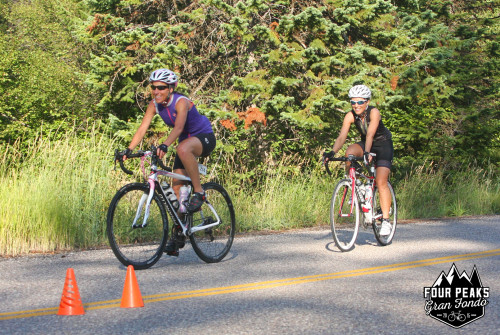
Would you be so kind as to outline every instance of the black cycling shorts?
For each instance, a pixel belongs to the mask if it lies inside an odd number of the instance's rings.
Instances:
[[[391,169],[394,152],[393,144],[392,140],[388,140],[384,141],[374,141],[370,152],[376,154],[375,161],[375,167],[386,167]],[[357,142],[356,144],[360,145],[364,153],[365,150],[365,141],[361,142]]]
[[[204,133],[202,134],[193,135],[193,136],[199,139],[201,143],[203,148],[201,157],[205,157],[209,155],[215,148],[216,144],[216,139],[214,133]],[[173,169],[185,169],[185,168],[182,162],[177,154],[176,154],[174,162]]]

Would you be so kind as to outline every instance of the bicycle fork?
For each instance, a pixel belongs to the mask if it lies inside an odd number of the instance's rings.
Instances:
[[[150,186],[150,190],[149,195],[145,194],[142,195],[140,200],[132,226],[133,229],[138,228],[143,228],[147,226],[147,221],[149,217],[150,213],[150,207],[151,203],[154,193],[155,186],[153,180],[148,180],[148,182]],[[137,225],[137,222],[140,217],[142,213],[142,209],[144,205],[145,201],[146,202],[146,206],[144,215],[143,222],[141,225]]]

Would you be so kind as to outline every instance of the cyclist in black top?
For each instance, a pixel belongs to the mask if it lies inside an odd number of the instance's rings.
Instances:
[[[367,162],[371,162],[372,158],[368,153],[375,153],[376,183],[379,190],[380,204],[382,210],[383,216],[380,235],[389,235],[391,231],[389,219],[389,211],[391,204],[391,195],[388,186],[388,179],[392,165],[393,153],[392,133],[383,125],[380,112],[377,108],[369,105],[371,97],[371,91],[366,85],[355,85],[349,91],[349,97],[351,100],[352,110],[345,115],[342,127],[339,135],[334,144],[333,151],[325,153],[325,159],[327,160],[335,155],[345,143],[351,124],[354,123],[361,135],[361,141],[350,145],[346,151],[346,155],[363,156]]]

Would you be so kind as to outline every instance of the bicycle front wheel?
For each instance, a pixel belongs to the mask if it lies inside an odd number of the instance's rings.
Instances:
[[[395,194],[392,185],[388,181],[388,185],[391,197],[391,205],[389,211],[389,220],[391,224],[391,231],[389,235],[384,236],[380,235],[380,229],[381,221],[374,219],[372,224],[375,236],[379,244],[383,246],[387,245],[391,243],[395,233],[397,224],[397,204]],[[372,208],[374,209],[375,217],[381,219],[382,217],[382,211],[380,205],[380,198],[379,191],[377,187],[375,187]]]
[[[332,198],[330,208],[330,219],[333,238],[338,248],[342,251],[348,251],[352,249],[356,240],[359,228],[359,209],[357,199],[353,192],[351,185],[351,181],[348,179],[342,179],[336,186]]]
[[[235,215],[232,202],[228,194],[222,186],[216,183],[210,182],[203,185],[206,196],[206,202],[204,202],[200,210],[188,216],[188,220],[190,220],[191,233],[189,237],[194,250],[199,257],[204,261],[208,263],[213,263],[221,261],[227,254],[232,246],[235,230]],[[218,224],[205,229],[202,228],[218,222]]]
[[[146,214],[147,199],[150,192],[150,188],[148,184],[140,183],[133,183],[123,187],[117,192],[112,201],[109,208],[107,218],[107,234],[110,245],[115,255],[124,266],[133,265],[135,269],[145,269],[150,267],[156,263],[162,256],[164,246],[168,237],[168,218],[164,205],[162,196],[155,192],[153,196],[149,210],[149,215],[144,222],[144,218]]]

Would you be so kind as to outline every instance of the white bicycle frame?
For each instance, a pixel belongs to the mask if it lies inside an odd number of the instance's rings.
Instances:
[[[148,178],[148,183],[150,187],[150,190],[149,194],[143,194],[140,200],[132,226],[132,228],[137,228],[137,222],[141,215],[144,204],[146,201],[146,207],[143,222],[140,226],[142,228],[146,226],[150,213],[150,206],[154,194],[156,182],[158,181],[158,175],[164,176],[182,181],[191,182],[191,178],[184,175],[158,169],[157,165],[151,164],[151,172]],[[178,216],[176,211],[172,211],[172,215],[174,216],[174,220],[181,226],[183,233],[186,236],[198,231],[207,229],[216,226],[220,224],[220,218],[207,198],[206,202],[211,211],[216,218],[216,222],[206,225],[201,224],[194,227],[188,227],[188,225],[183,223]],[[141,158],[141,168],[145,176],[144,160],[153,153],[148,150]],[[200,174],[205,175],[207,170],[204,165],[198,164]],[[162,188],[159,188],[166,199],[168,199]],[[204,223],[205,217],[202,211],[200,212]]]

